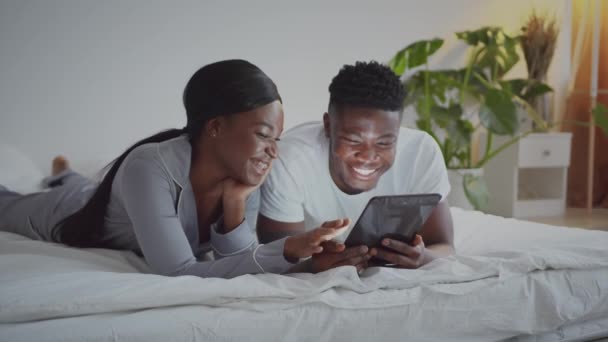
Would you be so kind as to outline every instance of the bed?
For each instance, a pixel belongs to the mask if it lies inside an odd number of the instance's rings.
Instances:
[[[608,336],[608,233],[538,224],[452,208],[457,255],[433,262],[418,270],[371,268],[359,275],[353,267],[342,267],[318,274],[248,275],[230,279],[203,279],[189,276],[173,278],[149,274],[145,262],[130,252],[95,249],[75,249],[56,244],[31,240],[15,234],[0,232],[0,341],[288,341],[367,341],[371,340],[402,341],[584,341]]]

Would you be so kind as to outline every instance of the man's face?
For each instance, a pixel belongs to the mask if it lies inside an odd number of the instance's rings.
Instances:
[[[324,119],[325,134],[330,138],[329,168],[331,176],[335,184],[344,192],[348,194],[355,194],[371,190],[376,186],[380,178],[392,165],[394,161],[401,119],[400,113],[395,111],[388,111],[370,108],[342,106],[337,106],[330,109],[331,114],[325,114]]]

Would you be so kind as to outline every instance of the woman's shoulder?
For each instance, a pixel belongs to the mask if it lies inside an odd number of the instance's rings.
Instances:
[[[135,169],[136,173],[146,172],[146,171],[160,174],[175,181],[183,187],[183,183],[187,180],[187,176],[189,171],[190,157],[190,144],[185,136],[176,137],[162,142],[148,143],[141,145],[132,150],[127,156],[120,167],[119,174],[126,177],[125,173],[130,174],[129,169],[136,165]]]

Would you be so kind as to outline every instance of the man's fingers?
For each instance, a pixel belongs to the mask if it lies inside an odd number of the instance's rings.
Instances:
[[[421,255],[421,251],[420,246],[422,242],[420,235],[416,235],[411,245],[400,241],[388,238],[384,238],[381,242],[383,247],[392,250],[396,252],[410,257],[416,259]]]
[[[345,265],[353,265],[357,263],[353,261],[348,261],[354,258],[364,257],[368,255],[368,250],[367,246],[359,246],[357,247],[351,247],[347,248],[343,251],[338,253],[328,253],[324,255],[328,263],[334,267]],[[362,259],[356,259],[359,260],[364,260]]]
[[[345,249],[345,245],[334,240],[328,240],[330,241],[325,241],[321,243],[322,248],[323,246],[324,251],[329,252],[336,253],[341,252]]]
[[[365,269],[369,266],[367,261],[365,261],[356,265],[355,266],[357,270],[358,273]]]
[[[396,265],[407,268],[417,268],[417,258],[413,259],[404,255],[398,254],[394,252],[385,249],[377,248],[376,251],[375,257]]]
[[[356,247],[351,247],[347,248],[341,253],[342,259],[347,259],[352,258],[358,256],[367,254],[369,250],[367,246],[358,246]]]
[[[365,255],[361,255],[346,259],[336,263],[332,266],[337,267],[341,266],[350,265],[355,266],[359,264],[365,263],[372,257],[367,254],[363,254]]]

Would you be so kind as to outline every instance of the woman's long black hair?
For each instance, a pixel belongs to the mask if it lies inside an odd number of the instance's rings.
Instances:
[[[182,129],[173,129],[161,132],[138,142],[113,161],[109,170],[105,175],[94,194],[82,208],[60,222],[53,230],[53,240],[75,247],[104,247],[104,222],[107,206],[109,202],[113,180],[121,164],[128,154],[140,145],[165,141],[179,136],[186,133],[192,146],[196,143],[206,122],[213,118],[251,110],[281,99],[274,83],[267,75],[254,65],[244,60],[226,60],[204,66],[193,75],[186,86],[183,95],[183,101],[187,116],[187,125]]]

